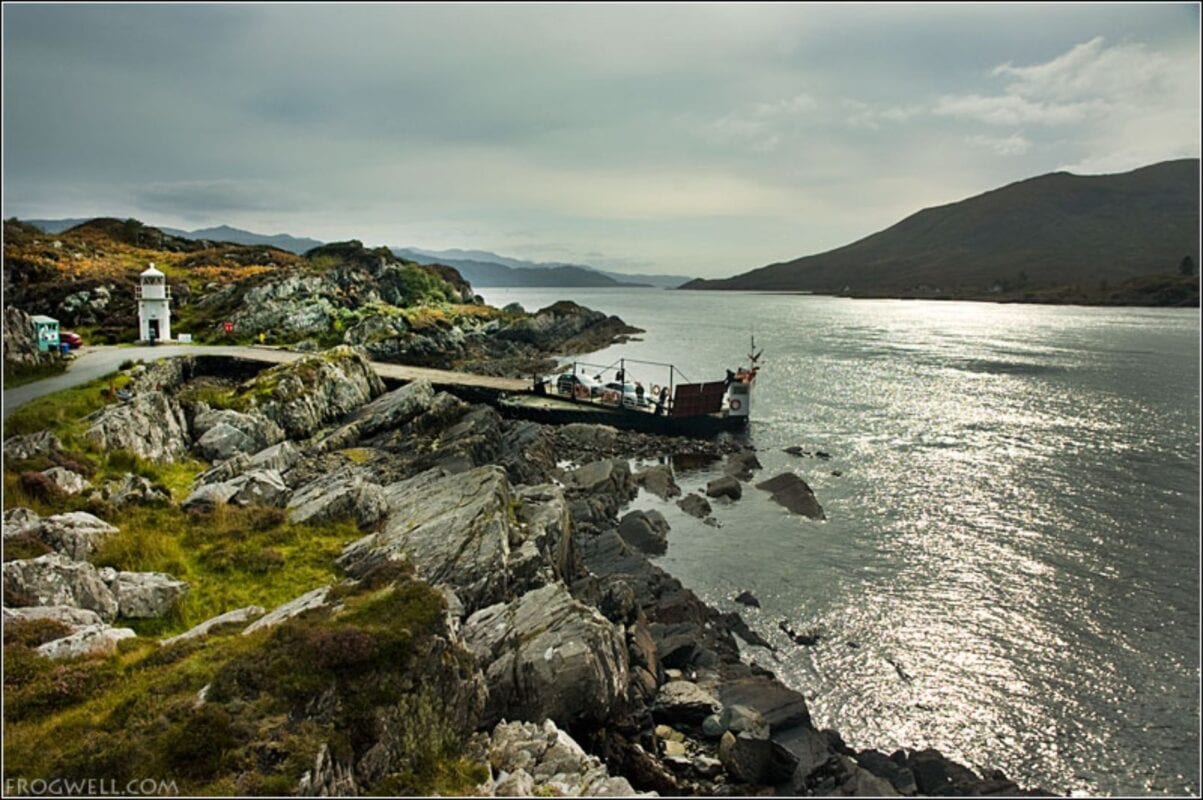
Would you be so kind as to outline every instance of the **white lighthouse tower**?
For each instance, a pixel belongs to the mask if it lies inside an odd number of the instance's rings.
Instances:
[[[140,340],[154,342],[171,340],[170,317],[170,288],[166,284],[166,276],[152,264],[140,276],[140,283],[137,289]]]

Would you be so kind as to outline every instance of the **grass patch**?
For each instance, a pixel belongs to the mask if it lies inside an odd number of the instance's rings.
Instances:
[[[463,657],[431,647],[431,635],[441,630],[442,596],[426,584],[400,575],[381,587],[371,583],[341,595],[342,611],[314,611],[247,637],[233,631],[217,632],[202,640],[161,648],[147,640],[126,640],[109,658],[56,662],[35,657],[30,647],[46,633],[29,627],[13,634],[5,649],[6,778],[103,778],[121,784],[143,778],[175,780],[180,793],[207,795],[292,795],[323,743],[340,759],[360,757],[380,738],[389,738],[396,772],[375,788],[383,794],[462,794],[484,778],[486,769],[461,758],[463,716],[448,708],[439,690],[452,674],[467,677]],[[318,714],[311,709],[317,697],[329,698]],[[209,685],[204,704],[196,703],[199,690]]]
[[[5,420],[5,436],[25,435],[48,429],[55,433],[68,447],[87,448],[81,436],[87,425],[82,418],[114,401],[108,395],[109,389],[120,389],[130,381],[129,376],[119,373],[112,373],[79,386],[57,392],[29,403],[15,411]]]
[[[218,614],[249,605],[258,605],[269,609],[341,577],[333,562],[345,545],[363,535],[352,521],[313,526],[290,523],[282,510],[272,508],[219,506],[211,514],[190,514],[173,507],[143,507],[126,510],[112,521],[120,530],[104,542],[92,559],[97,566],[111,566],[120,570],[165,572],[189,583],[190,590],[168,616],[158,619],[129,621],[142,636],[165,636],[178,633]]]

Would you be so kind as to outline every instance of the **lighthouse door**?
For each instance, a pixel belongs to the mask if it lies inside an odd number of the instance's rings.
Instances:
[[[160,336],[160,322],[157,318],[148,320],[149,333],[149,337],[151,341],[159,340]]]

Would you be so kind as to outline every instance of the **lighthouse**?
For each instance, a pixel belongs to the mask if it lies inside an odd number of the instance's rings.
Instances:
[[[139,317],[139,339],[152,343],[171,339],[170,318],[170,288],[166,283],[166,276],[151,263],[148,269],[141,273],[137,294]]]

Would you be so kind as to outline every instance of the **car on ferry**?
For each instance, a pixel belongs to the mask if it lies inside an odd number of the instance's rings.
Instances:
[[[651,399],[646,388],[642,396],[637,392],[635,384],[627,382],[623,383],[612,381],[603,384],[600,396],[604,403],[608,399],[612,401],[621,398],[621,405],[626,408],[645,408],[651,405]]]
[[[584,398],[590,398],[598,396],[601,392],[601,382],[583,373],[563,373],[547,380],[554,384],[558,393],[565,395]]]

